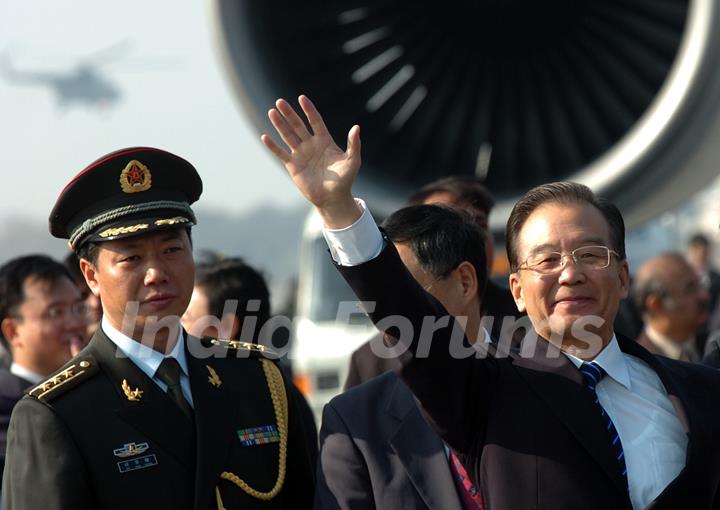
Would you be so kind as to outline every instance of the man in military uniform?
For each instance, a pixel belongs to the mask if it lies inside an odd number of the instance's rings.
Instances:
[[[183,509],[310,508],[313,495],[313,474],[296,405],[277,367],[265,348],[237,342],[187,336],[178,322],[188,303],[193,289],[194,268],[190,230],[196,219],[190,205],[199,198],[203,185],[193,166],[178,156],[153,148],[131,148],[112,153],[89,165],[62,192],[49,218],[52,235],[68,239],[70,247],[80,255],[82,271],[93,293],[100,296],[103,310],[102,324],[87,347],[67,365],[34,388],[16,405],[8,434],[8,453],[2,491],[4,510],[54,509]]]

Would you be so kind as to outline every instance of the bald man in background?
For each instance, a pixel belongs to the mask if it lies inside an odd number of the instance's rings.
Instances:
[[[709,298],[708,292],[701,284],[698,275],[680,253],[664,253],[647,261],[638,269],[633,286],[634,298],[645,319],[645,328],[636,341],[652,353],[683,361],[698,361],[706,338],[698,336],[698,330],[707,319]]]

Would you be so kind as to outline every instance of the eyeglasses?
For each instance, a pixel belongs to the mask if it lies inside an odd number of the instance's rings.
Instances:
[[[596,269],[602,269],[607,268],[610,264],[612,255],[619,257],[619,254],[605,246],[582,246],[568,253],[564,253],[548,251],[542,251],[532,254],[519,266],[518,270],[527,269],[534,271],[541,274],[551,274],[559,272],[564,268],[567,259],[572,259],[576,266],[585,268]]]
[[[51,306],[40,315],[31,317],[19,315],[15,317],[21,319],[25,318],[46,320],[53,321],[58,321],[72,317],[86,319],[90,316],[90,308],[85,302],[79,302],[68,306],[66,305],[61,305]]]

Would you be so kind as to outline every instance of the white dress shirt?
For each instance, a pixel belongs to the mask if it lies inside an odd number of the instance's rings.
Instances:
[[[688,438],[658,374],[640,359],[622,352],[614,335],[610,342],[594,359],[608,374],[596,387],[599,401],[612,420],[620,437],[625,455],[631,502],[635,510],[644,509],[685,467]],[[338,264],[348,266],[358,265],[374,258],[382,251],[384,241],[370,213],[361,200],[355,199],[363,209],[361,217],[351,226],[341,229],[324,229],[324,234],[333,258]],[[578,368],[583,361],[566,353],[566,355]]]
[[[327,243],[333,259],[339,264],[345,266],[352,266],[361,264],[378,256],[383,249],[383,238],[369,210],[365,205],[364,201],[356,198],[356,202],[362,209],[362,215],[354,224],[342,229],[333,229],[323,228],[323,234]]]
[[[38,384],[45,380],[46,377],[13,362],[10,367],[9,371],[13,374],[33,384]]]
[[[657,373],[640,359],[622,352],[614,335],[610,342],[594,359],[608,374],[597,384],[596,390],[600,403],[612,420],[619,434],[625,456],[631,502],[634,509],[639,510],[644,508],[661,493],[664,489],[685,468],[688,437]],[[570,354],[564,353],[578,368],[584,361]]]
[[[100,325],[103,331],[118,348],[124,354],[165,392],[167,391],[167,385],[155,376],[158,368],[166,356],[127,336],[113,327],[104,314]],[[184,339],[181,328],[179,328],[178,337],[174,347],[167,357],[171,357],[176,359],[181,369],[180,384],[185,398],[192,407],[193,404],[190,386],[188,366],[184,346]]]

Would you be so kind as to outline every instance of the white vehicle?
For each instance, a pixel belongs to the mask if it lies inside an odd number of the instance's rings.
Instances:
[[[333,265],[322,231],[322,220],[313,210],[305,221],[300,258],[296,316],[294,321],[295,329],[290,354],[295,383],[306,396],[319,425],[323,406],[333,397],[341,392],[347,377],[350,355],[358,347],[375,335],[377,331],[367,317],[358,306],[357,299]]]

